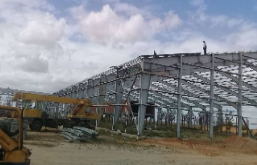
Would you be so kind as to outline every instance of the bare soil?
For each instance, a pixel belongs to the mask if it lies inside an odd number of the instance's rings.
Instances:
[[[151,138],[140,140],[125,138],[120,135],[113,134],[106,132],[99,132],[99,136],[97,140],[94,140],[90,143],[70,143],[60,136],[58,132],[42,132],[38,133],[34,132],[28,132],[27,140],[24,141],[24,145],[32,150],[31,161],[31,165],[41,165],[45,164],[58,165],[82,165],[87,164],[96,165],[100,164],[105,165],[134,165],[138,164],[143,165],[167,164],[182,165],[204,165],[209,164],[214,165],[218,165],[222,164],[227,165],[257,165],[257,141],[252,139],[233,136],[223,139],[214,140],[204,139],[193,139],[181,140],[174,138]]]

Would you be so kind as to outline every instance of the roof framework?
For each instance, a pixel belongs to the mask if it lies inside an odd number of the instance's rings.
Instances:
[[[239,118],[242,116],[242,106],[257,106],[257,52],[234,52],[230,53],[212,53],[205,55],[197,53],[162,54],[156,55],[142,55],[135,59],[110,69],[97,75],[93,76],[67,88],[55,92],[53,95],[82,98],[90,98],[94,104],[98,104],[101,96],[106,101],[112,101],[115,103],[114,108],[114,124],[118,113],[116,105],[121,103],[121,100],[125,100],[128,95],[130,100],[138,101],[140,105],[139,107],[138,134],[142,134],[143,123],[145,112],[145,106],[149,101],[154,102],[156,106],[168,108],[167,109],[176,107],[177,111],[177,122],[180,123],[179,117],[181,109],[192,109],[192,107],[197,107],[205,112],[207,107],[209,115],[213,115],[215,111],[222,111],[222,106],[231,106],[238,110],[238,114]],[[239,135],[241,135],[241,128],[239,125],[238,130]],[[180,130],[177,127],[177,132],[178,138]],[[212,129],[210,129],[210,137],[212,137]],[[239,119],[239,124],[243,122]]]

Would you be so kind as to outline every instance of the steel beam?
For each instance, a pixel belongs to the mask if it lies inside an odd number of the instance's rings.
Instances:
[[[177,134],[177,138],[180,138],[180,132],[181,116],[181,87],[182,89],[181,85],[182,73],[183,62],[182,55],[180,55],[179,62],[179,73],[178,86],[177,91],[178,89],[177,104],[178,107],[177,112],[177,120],[176,125],[177,123],[177,128],[176,132]]]
[[[158,93],[162,96],[157,98],[160,98],[158,99],[164,100],[170,103],[171,104],[175,105],[176,107],[177,105],[178,104],[174,104],[178,101],[176,99],[166,96],[160,93]],[[191,105],[189,105],[185,103],[181,102],[182,106],[186,107],[186,108],[190,109]],[[156,86],[156,87],[162,90],[166,91],[166,89],[162,89],[161,87]],[[151,97],[158,97],[155,95],[153,96]],[[155,85],[152,84],[151,86],[155,86]]]
[[[221,72],[218,74],[220,74],[224,76],[229,78],[235,82],[238,83],[239,79],[238,81],[238,78],[233,76],[227,73]],[[251,85],[246,82],[242,81],[242,85],[250,89],[255,91],[256,92],[257,92],[257,88]]]
[[[219,85],[218,84],[214,82],[214,86],[219,88],[235,96],[238,96],[238,93],[232,90],[231,90],[227,87]],[[244,96],[242,96],[242,98],[244,101],[248,101],[251,105],[256,106],[257,106],[257,102]],[[192,73],[192,75],[208,83],[211,83],[209,82],[211,81],[206,78],[202,76],[195,73]],[[186,84],[189,82],[185,82]]]
[[[217,98],[215,99],[220,101],[223,100],[231,106],[234,106],[232,107],[237,108],[237,104],[234,103],[227,100],[228,99],[223,98],[216,94],[214,94],[214,97]],[[190,83],[186,82],[184,82],[185,84],[201,91],[208,94],[208,95],[212,94],[210,92],[203,88],[198,86],[196,86]],[[203,77],[204,76],[198,75],[193,73],[191,74],[195,76],[197,75],[197,79],[198,78],[204,81],[207,79]],[[210,81],[209,79],[208,81]]]
[[[240,58],[239,61],[235,60],[237,61],[233,60],[228,60],[223,58],[219,58],[215,57],[220,60],[225,61],[225,63],[233,65],[236,63],[236,64],[240,65],[241,61],[240,63]],[[254,65],[248,62],[242,60],[242,65],[245,65],[250,68],[256,71],[257,71],[257,66]],[[244,56],[241,58],[246,57],[248,56],[245,56],[241,55]],[[250,58],[253,59],[255,58]]]
[[[195,106],[196,106],[202,109],[204,106],[198,103],[197,101],[191,100],[189,98],[183,97],[181,98],[187,101],[187,102],[195,104]],[[193,97],[198,98],[197,96],[190,92],[182,88],[181,91],[190,97]],[[176,88],[176,86],[170,84],[164,81],[160,81],[161,83],[169,87]],[[155,86],[160,89],[166,91],[167,91],[169,90],[165,89],[162,87],[152,84],[152,86]],[[202,100],[206,101],[205,99]]]
[[[200,97],[197,95],[183,88],[181,89],[183,93],[190,97],[198,98],[200,100],[207,103],[209,102],[209,99],[204,98]],[[183,84],[187,83],[187,85],[191,87],[199,90],[205,93],[206,93],[205,89],[203,89],[190,83],[183,81]],[[182,97],[182,99],[186,99],[189,103],[189,101],[197,106],[202,109],[204,108],[202,104],[202,106],[196,101],[188,99],[185,98],[187,97]],[[174,85],[172,85],[165,81],[162,80],[158,80],[162,83],[169,87],[176,88],[176,86]],[[222,106],[216,103],[214,103],[214,108],[215,106],[218,110],[218,108],[222,108]]]
[[[177,69],[170,70],[169,67],[179,63],[179,58],[180,54],[159,54],[161,55],[157,55],[157,59],[156,56],[141,56],[128,62],[118,66],[125,69],[130,68],[137,68],[139,71],[140,69],[144,70],[144,65],[141,65],[141,69],[139,64],[141,64],[143,60],[146,63],[155,63],[157,67],[157,65],[163,65],[163,71],[168,70],[170,75],[174,72],[176,76],[178,74]],[[191,64],[201,64],[199,65],[209,64],[211,61],[211,57],[207,55],[200,55],[200,53],[186,53],[183,58],[183,62]],[[93,80],[98,78],[103,74],[107,76],[111,75],[117,71],[113,68],[99,74],[93,76],[78,83],[78,84],[83,83],[83,84],[87,82],[89,79]],[[227,60],[238,60],[238,53],[219,53],[221,54],[217,54],[214,56],[223,58]],[[244,57],[251,58],[252,58],[256,57],[257,53],[257,52],[244,52]],[[195,67],[191,67],[187,68],[187,66],[183,66],[185,67],[183,74],[185,73],[186,74],[195,69]],[[68,87],[62,90],[64,91],[68,90],[71,86]],[[218,64],[222,65],[222,62]],[[158,70],[159,73],[162,70]],[[60,90],[55,93],[57,93],[61,90]],[[201,71],[201,69],[198,70]]]
[[[200,97],[193,93],[185,89],[181,89],[183,90],[181,91],[190,97],[198,98],[200,100],[207,103],[209,102],[209,99],[204,98]],[[182,98],[187,100],[189,103],[189,101],[196,105],[197,106],[202,109],[206,108],[200,105],[199,104],[197,101],[189,100],[191,99],[186,99],[186,97],[182,97]],[[201,88],[199,88],[199,87],[189,83],[188,85],[193,88],[197,89],[203,92],[207,92],[205,91]],[[214,103],[214,107],[218,108],[216,109],[222,108],[222,106],[216,103]],[[172,87],[172,85],[166,82],[163,82],[164,84],[169,86]]]
[[[149,93],[149,97],[147,98],[151,99],[151,96],[155,102],[156,99],[158,99],[166,103],[167,104],[174,105],[172,106],[176,106],[178,105],[174,103],[178,101],[173,98],[171,98],[165,95],[162,94],[165,93],[166,93],[170,95],[169,93],[170,93],[168,90],[164,89],[161,87],[154,84],[151,84],[151,87],[157,88],[160,91],[154,90],[147,90],[154,93]],[[190,108],[190,105],[182,103],[182,105],[188,108]],[[136,95],[132,94],[130,95],[134,96]],[[160,97],[156,95],[161,95],[161,97]],[[172,102],[170,101],[173,100]]]
[[[240,61],[238,70],[239,76],[238,81],[239,79],[238,84],[238,106],[237,110],[238,120],[238,136],[242,136],[242,54],[239,54],[239,59]]]
[[[183,103],[181,100],[181,107],[186,107],[184,108],[190,109],[191,106],[189,104]],[[175,103],[176,103],[179,101],[174,98],[168,97],[168,100],[166,100],[167,102],[172,101]],[[176,105],[177,107],[177,104],[173,104]],[[161,96],[164,97],[164,95]]]
[[[188,99],[190,98],[182,97],[182,100],[186,100],[188,102],[193,104],[201,109],[204,109],[205,107],[205,106],[196,101],[192,100]]]
[[[211,54],[212,59],[211,64],[212,62],[212,67],[210,71],[211,72],[210,77],[210,110],[209,121],[210,125],[209,132],[209,136],[212,140],[213,136],[213,116],[214,108],[213,104],[214,100],[214,73],[215,75],[214,69],[215,65],[214,67],[215,63],[214,65],[214,54]]]
[[[149,97],[147,98],[154,100],[156,102],[161,103],[157,101],[161,101],[163,105],[171,105],[173,107],[177,107],[177,103],[176,105],[177,100],[173,98],[171,98],[165,95],[163,95],[159,93],[157,94],[149,94]],[[185,108],[189,109],[190,107],[190,105],[183,103],[182,102],[182,107]],[[156,96],[159,94],[161,96]]]

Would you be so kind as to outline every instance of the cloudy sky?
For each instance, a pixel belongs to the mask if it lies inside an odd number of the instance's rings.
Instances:
[[[0,0],[0,87],[7,87],[19,89],[49,92],[53,92],[89,77],[107,69],[111,66],[120,64],[143,54],[152,54],[154,49],[158,53],[197,52],[202,51],[202,40],[206,40],[208,45],[208,52],[219,52],[245,50],[257,50],[257,0],[238,0],[234,1],[214,0],[175,0],[171,1],[161,0],[129,0],[125,1],[117,0],[22,0]]]

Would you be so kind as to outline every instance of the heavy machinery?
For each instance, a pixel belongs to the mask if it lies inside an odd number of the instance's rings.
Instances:
[[[40,131],[42,127],[43,126],[51,128],[56,128],[61,125],[65,127],[72,127],[77,125],[92,128],[89,123],[90,119],[95,119],[95,120],[99,118],[99,115],[97,113],[87,112],[86,109],[92,105],[88,99],[79,99],[63,97],[54,96],[50,95],[46,95],[26,93],[15,93],[14,98],[13,96],[13,101],[22,101],[24,109],[23,114],[23,118],[29,122],[30,129],[33,131]],[[48,116],[50,115],[45,112],[47,111],[42,111],[43,108],[48,108],[47,106],[43,107],[42,108],[42,104],[47,102],[54,103],[58,103],[72,105],[74,106],[64,119],[57,116],[53,118],[53,117]],[[32,102],[35,103],[35,108],[30,108],[28,105],[32,103]]]
[[[15,113],[18,117],[18,127],[19,125],[18,132],[18,138],[16,139],[12,137],[17,134],[12,133],[8,130],[6,125],[2,124],[0,126],[0,146],[1,144],[0,153],[0,165],[2,164],[7,165],[29,165],[30,161],[29,157],[31,154],[30,150],[23,146],[23,125],[22,110],[18,109],[19,108],[4,106],[0,106],[0,109],[11,111],[15,112]]]

